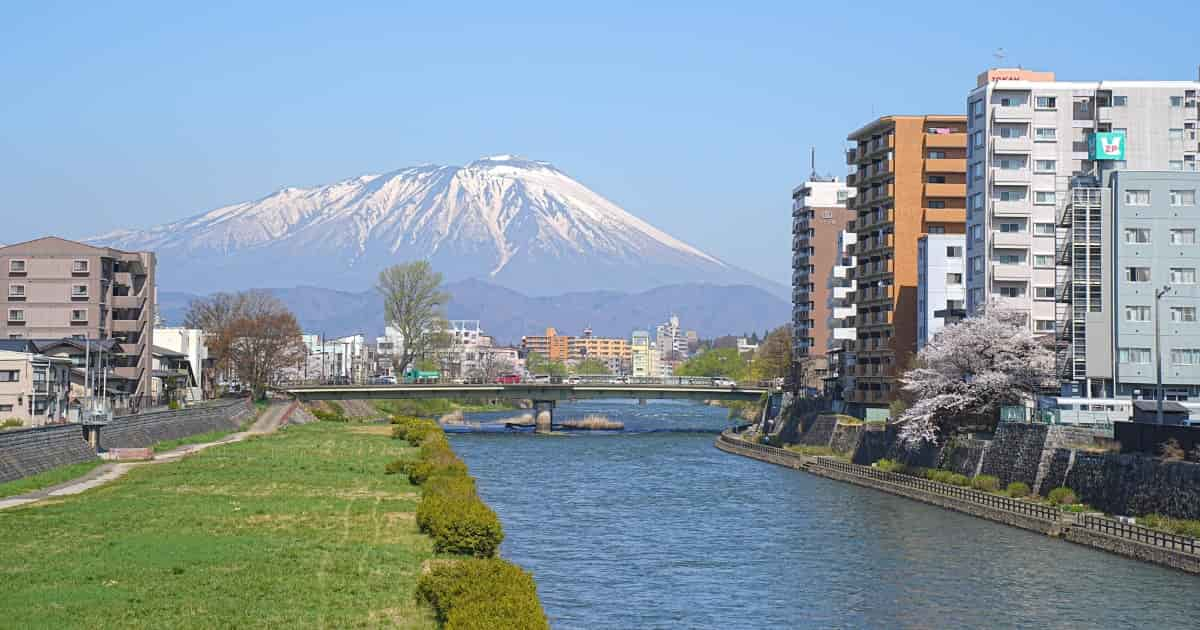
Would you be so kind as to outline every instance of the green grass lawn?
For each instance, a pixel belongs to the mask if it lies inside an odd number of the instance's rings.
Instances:
[[[168,440],[156,443],[152,448],[155,453],[169,451],[181,446],[211,442],[218,440],[239,431],[240,429],[221,429],[209,432],[172,440]]]
[[[8,497],[26,493],[66,482],[86,474],[104,462],[99,459],[77,464],[73,464],[49,470],[45,472],[13,481],[0,484],[0,498]],[[0,523],[4,522],[0,517]]]
[[[139,467],[117,482],[74,496],[0,512],[5,551],[0,556],[0,626],[28,628],[110,627],[273,628],[434,627],[430,612],[415,603],[414,590],[421,563],[432,556],[432,541],[418,532],[413,519],[419,493],[402,475],[383,475],[384,464],[410,448],[386,436],[391,428],[318,423],[288,427],[280,433],[213,448],[175,463]]]

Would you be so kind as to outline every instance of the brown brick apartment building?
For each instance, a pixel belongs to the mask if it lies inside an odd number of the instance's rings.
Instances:
[[[896,398],[898,386],[896,378],[909,364],[916,351],[917,327],[918,239],[929,233],[963,234],[965,221],[967,117],[960,115],[883,116],[848,135],[847,161],[853,171],[846,180],[858,190],[850,207],[858,214],[853,227],[857,233],[856,344],[855,388],[847,400],[868,407],[884,407]]]

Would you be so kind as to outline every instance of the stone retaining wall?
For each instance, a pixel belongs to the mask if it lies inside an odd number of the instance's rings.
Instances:
[[[939,455],[938,467],[947,470],[970,477],[979,474],[984,457],[990,446],[990,441],[966,438],[957,440],[943,449]]]
[[[182,410],[149,413],[114,418],[112,422],[102,427],[99,432],[100,449],[149,447],[159,442],[184,438],[213,431],[238,429],[249,416],[253,407],[247,400],[237,400],[216,402]]]
[[[37,474],[58,467],[86,462],[97,458],[97,454],[84,440],[81,426],[77,424],[64,424],[0,432],[0,482],[8,482]]]
[[[850,425],[837,424],[835,427],[830,440],[829,445],[835,453],[844,454],[848,454],[853,453],[857,450],[858,444],[864,431],[864,424]]]
[[[1193,555],[1149,545],[1079,527],[1072,526],[1064,528],[1061,535],[1067,541],[1107,551],[1131,558],[1173,568],[1193,574],[1200,574],[1200,556]]]
[[[811,446],[829,446],[837,426],[837,416],[832,414],[819,414],[815,419],[811,426],[807,429],[801,437],[799,443]]]
[[[1136,454],[1092,453],[1077,451],[1063,484],[1075,491],[1080,500],[1102,511],[1113,514],[1139,515],[1156,513],[1176,518],[1200,519],[1200,464],[1185,462],[1164,462],[1159,459]]]

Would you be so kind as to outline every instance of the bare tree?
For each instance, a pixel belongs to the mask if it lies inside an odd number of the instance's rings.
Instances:
[[[186,326],[204,330],[206,344],[213,367],[206,381],[211,395],[215,374],[234,373],[259,396],[264,394],[266,386],[277,380],[280,369],[297,364],[304,356],[301,330],[294,316],[281,301],[264,291],[248,291],[239,293],[218,293],[206,298],[194,300],[190,305],[184,321]]]
[[[433,351],[444,346],[446,324],[443,309],[451,297],[441,289],[443,275],[434,271],[428,261],[417,261],[390,267],[381,272],[378,279],[377,289],[385,300],[385,322],[397,329],[403,339],[403,346],[400,352],[393,356],[397,373],[403,373],[417,358],[431,358]]]

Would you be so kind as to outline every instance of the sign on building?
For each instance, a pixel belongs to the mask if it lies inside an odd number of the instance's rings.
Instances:
[[[1118,161],[1125,160],[1126,146],[1126,138],[1124,130],[1113,132],[1101,132],[1093,133],[1090,138],[1090,157],[1094,160],[1113,160]]]

